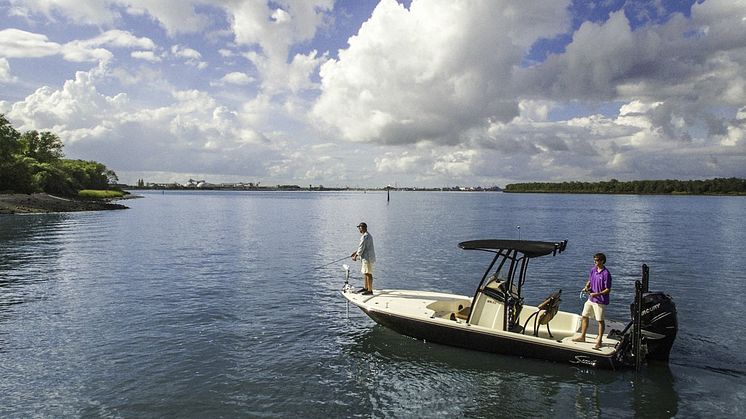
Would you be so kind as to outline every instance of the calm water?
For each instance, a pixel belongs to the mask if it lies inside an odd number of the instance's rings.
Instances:
[[[118,417],[353,416],[487,417],[502,416],[725,417],[746,415],[746,361],[743,323],[746,226],[746,197],[709,197],[554,195],[518,195],[494,193],[393,193],[389,204],[384,193],[293,193],[145,193],[145,198],[127,201],[130,210],[88,213],[0,216],[0,417],[114,416]],[[536,260],[526,290],[527,302],[535,304],[557,287],[565,290],[562,309],[580,312],[579,290],[596,251],[605,251],[615,281],[609,317],[626,321],[641,262],[651,266],[651,288],[666,290],[678,303],[680,328],[670,364],[650,366],[639,373],[595,371],[562,364],[479,353],[413,340],[378,326],[337,294],[344,282],[340,263],[308,271],[352,253],[359,238],[355,225],[366,220],[375,239],[378,260],[374,286],[381,288],[433,289],[470,295],[488,261],[485,253],[459,251],[458,241],[482,238],[569,239],[568,249],[563,255]],[[352,280],[362,282],[356,264]]]

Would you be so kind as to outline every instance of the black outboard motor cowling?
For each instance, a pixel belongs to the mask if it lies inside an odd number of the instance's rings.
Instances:
[[[677,334],[678,326],[676,305],[670,296],[661,292],[648,292],[643,295],[641,303],[641,329],[643,341],[647,349],[647,359],[666,361],[669,359],[670,352]],[[633,303],[632,312],[632,318],[635,316]]]
[[[631,314],[631,320],[623,331],[613,330],[609,333],[609,337],[620,341],[615,360],[622,365],[629,365],[639,369],[644,359],[652,360],[667,361],[678,331],[677,309],[672,297],[662,292],[650,292],[648,287],[649,279],[649,267],[643,263],[642,268],[642,280],[635,281],[635,302],[630,306]]]

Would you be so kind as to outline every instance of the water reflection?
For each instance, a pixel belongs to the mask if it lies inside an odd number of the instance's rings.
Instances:
[[[367,330],[357,330],[346,346],[346,354],[354,359],[355,381],[371,397],[365,408],[370,412],[386,415],[437,414],[484,417],[507,416],[540,416],[550,412],[573,412],[578,416],[600,417],[604,413],[618,410],[621,415],[668,417],[678,412],[678,399],[672,374],[666,366],[652,365],[637,373],[628,370],[612,371],[589,369],[537,360],[483,353],[429,343],[402,336],[376,324]]]
[[[738,279],[746,269],[739,245],[746,241],[746,202],[743,198],[404,193],[387,203],[385,193],[205,193],[151,194],[122,212],[0,217],[0,303],[24,302],[0,307],[0,341],[3,377],[0,381],[0,411],[12,417],[93,415],[116,416],[168,415],[189,416],[371,416],[426,417],[575,416],[665,417],[677,414],[724,417],[745,410],[740,390],[746,363],[742,350],[746,337],[738,333],[744,297]],[[534,304],[556,288],[564,288],[562,311],[579,312],[581,305],[576,289],[582,288],[595,251],[606,251],[616,282],[609,318],[628,319],[633,280],[639,278],[639,262],[651,264],[651,286],[665,290],[677,300],[681,329],[672,353],[671,369],[648,367],[639,373],[599,371],[537,360],[487,354],[413,340],[376,325],[355,307],[349,311],[339,292],[344,278],[338,264],[310,272],[305,271],[350,254],[360,237],[354,225],[362,219],[370,223],[378,256],[376,288],[429,289],[471,295],[488,262],[484,253],[459,250],[456,245],[461,240],[515,236],[518,224],[524,239],[570,239],[566,253],[533,264],[526,285],[526,300]],[[360,285],[359,265],[352,266],[353,282]]]
[[[634,402],[632,407],[636,417],[675,417],[678,413],[679,398],[675,388],[675,378],[667,364],[659,363],[650,363],[644,371],[635,375],[633,391],[633,398]]]
[[[4,257],[0,258],[0,270],[6,270],[17,267],[18,262],[36,254],[44,253],[45,249],[54,248],[54,243],[59,241],[63,234],[61,230],[69,219],[67,214],[57,214],[29,215],[0,215],[0,254]]]
[[[38,290],[33,289],[34,284],[49,280],[54,273],[48,270],[48,261],[59,258],[60,252],[59,242],[63,239],[69,219],[68,214],[45,214],[41,215],[0,215],[0,290],[0,319],[6,316],[4,309],[11,306],[40,299],[45,294]]]

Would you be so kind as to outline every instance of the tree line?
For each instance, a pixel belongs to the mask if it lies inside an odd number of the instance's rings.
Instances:
[[[717,178],[706,180],[653,180],[619,181],[613,178],[609,181],[593,182],[564,182],[544,183],[540,182],[508,184],[503,191],[507,192],[569,193],[623,194],[688,194],[692,195],[715,194],[729,194],[746,195],[746,179],[732,177],[730,178]]]
[[[109,189],[110,185],[118,181],[116,173],[99,162],[78,160],[64,159],[63,144],[57,135],[48,131],[39,132],[34,130],[21,133],[14,128],[4,115],[0,113],[0,193],[27,193],[42,192],[66,196],[73,196],[83,189]]]

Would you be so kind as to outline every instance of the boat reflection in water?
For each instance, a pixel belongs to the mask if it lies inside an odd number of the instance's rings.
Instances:
[[[351,362],[348,367],[356,382],[365,388],[366,396],[358,400],[364,410],[375,411],[385,405],[385,413],[390,416],[411,416],[416,413],[437,411],[440,416],[455,416],[495,417],[499,412],[522,417],[540,416],[545,412],[565,412],[572,416],[591,417],[620,412],[622,417],[673,417],[678,413],[679,399],[673,376],[667,363],[652,363],[640,371],[626,369],[614,371],[582,366],[570,366],[540,362],[533,359],[509,356],[497,356],[484,352],[467,351],[459,348],[411,339],[405,339],[386,327],[376,325],[369,328],[355,327],[348,343],[344,345],[348,360],[367,360]]]

